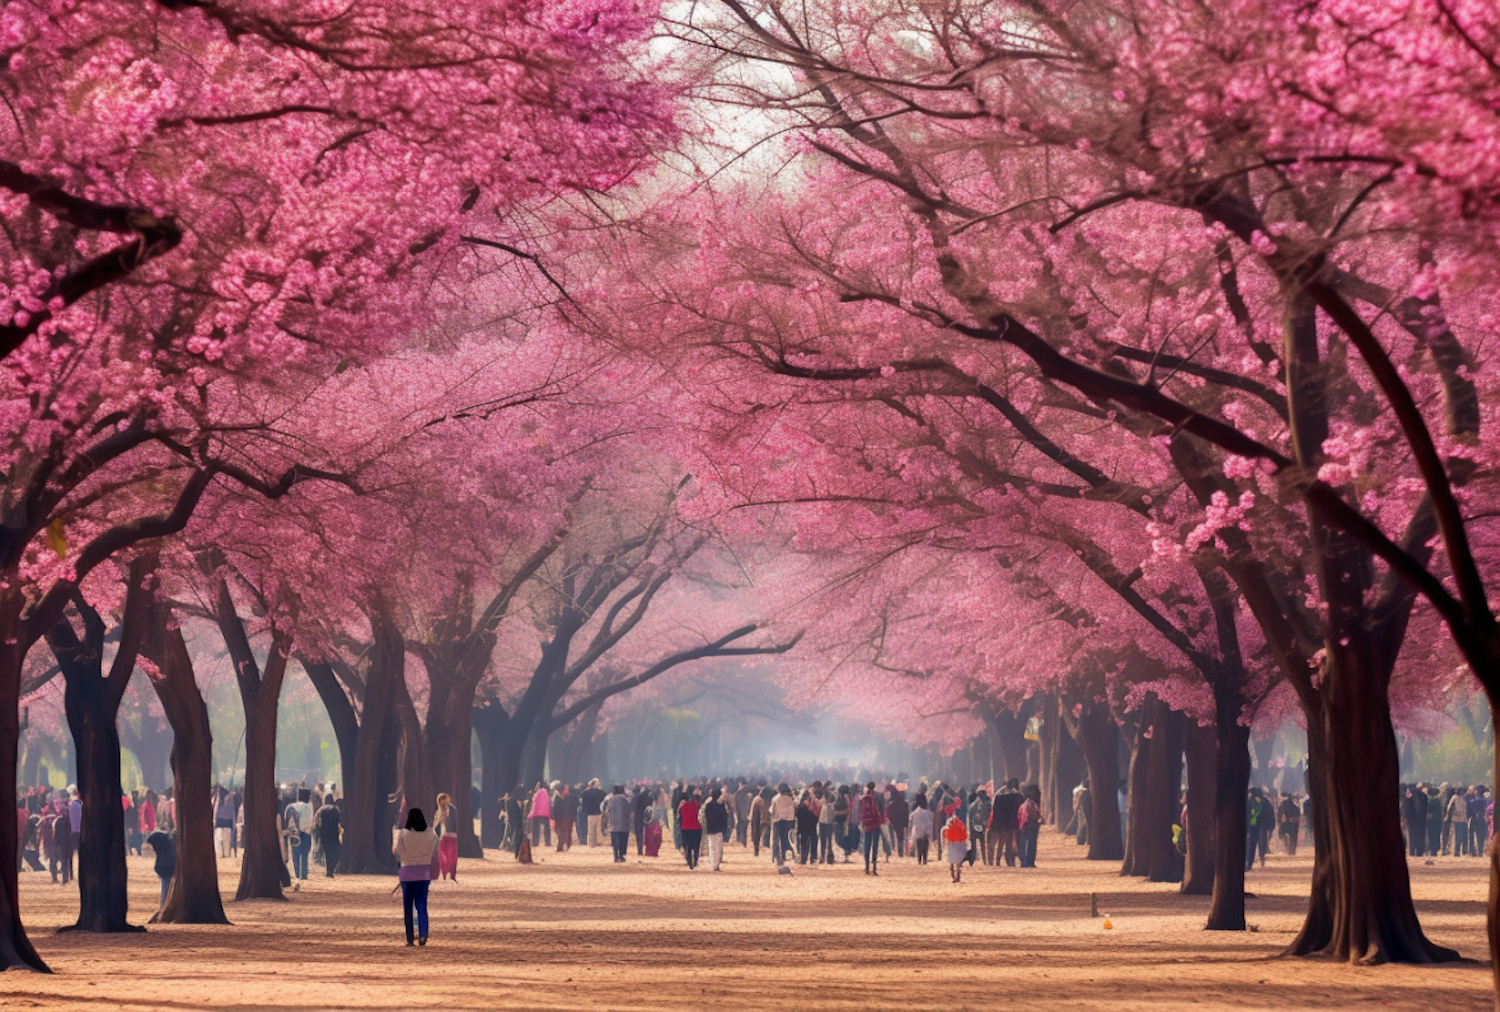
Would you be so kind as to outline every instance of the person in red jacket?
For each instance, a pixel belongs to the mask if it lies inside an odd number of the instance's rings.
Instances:
[[[696,868],[700,853],[703,831],[700,815],[702,794],[695,787],[678,806],[679,826],[683,843],[683,853],[690,871]]]
[[[876,790],[876,783],[872,780],[866,784],[865,792],[860,797],[857,809],[862,838],[865,861],[865,874],[878,876],[878,858],[880,851],[881,827],[887,822],[881,797]]]

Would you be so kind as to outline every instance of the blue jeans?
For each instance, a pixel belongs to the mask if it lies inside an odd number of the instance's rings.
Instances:
[[[794,822],[793,820],[777,820],[774,824],[775,834],[774,859],[778,866],[784,865],[787,854],[792,851],[792,845],[790,835]]]
[[[1018,848],[1021,867],[1028,868],[1035,867],[1038,837],[1040,826],[1036,825],[1021,829],[1018,834]]]
[[[300,836],[300,841],[297,846],[291,849],[291,853],[293,864],[293,873],[296,878],[303,880],[308,879],[308,867],[312,841],[310,833],[305,833]]]
[[[863,831],[863,854],[867,869],[877,866],[881,848],[882,834],[878,828]]]
[[[401,882],[403,899],[404,917],[407,942],[413,941],[413,913],[414,907],[417,917],[417,937],[426,939],[429,928],[427,902],[430,882],[426,880],[406,881]]]

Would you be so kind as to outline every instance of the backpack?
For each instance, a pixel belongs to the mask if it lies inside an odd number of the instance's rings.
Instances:
[[[882,819],[878,801],[875,795],[868,794],[862,797],[860,804],[860,819],[862,828],[869,824],[878,824]]]

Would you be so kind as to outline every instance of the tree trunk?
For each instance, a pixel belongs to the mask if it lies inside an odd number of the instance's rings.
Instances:
[[[1004,758],[1006,780],[1014,778],[1021,784],[1028,782],[1030,773],[1030,743],[1024,737],[1027,718],[1025,714],[1028,707],[1023,707],[1022,711],[1015,713],[1003,710],[996,712],[993,719],[996,732]]]
[[[515,789],[514,771],[503,770],[504,763],[502,743],[507,722],[503,711],[497,706],[476,708],[473,717],[475,731],[479,742],[482,766],[481,773],[481,820],[480,835],[482,846],[492,849],[501,846],[501,798]]]
[[[1321,757],[1313,753],[1314,733],[1309,729],[1310,783],[1313,793],[1315,856],[1315,874],[1308,918],[1291,951],[1299,955],[1321,953],[1352,962],[1369,963],[1399,962],[1428,963],[1458,959],[1456,952],[1426,939],[1413,906],[1397,793],[1399,756],[1380,661],[1352,639],[1336,645],[1332,638],[1320,693],[1324,702],[1320,740]]]
[[[1119,778],[1118,730],[1106,702],[1085,703],[1078,717],[1068,723],[1068,727],[1083,752],[1090,779],[1089,845],[1087,860],[1118,861],[1123,858],[1123,843],[1117,797]]]
[[[1083,754],[1077,742],[1065,729],[1060,727],[1053,771],[1056,794],[1056,816],[1052,823],[1054,830],[1060,833],[1064,831],[1073,818],[1074,789],[1087,777],[1087,768]]]
[[[1149,828],[1141,813],[1149,798],[1148,783],[1152,728],[1157,702],[1154,694],[1150,694],[1132,725],[1128,718],[1122,730],[1130,748],[1127,772],[1126,818],[1124,829],[1124,853],[1121,876],[1143,876],[1147,875],[1145,856],[1148,848],[1141,843],[1141,834]]]
[[[401,735],[394,712],[395,685],[404,679],[405,641],[391,619],[378,609],[371,614],[374,639],[370,663],[366,672],[361,710],[351,741],[352,753],[344,770],[344,806],[345,833],[343,862],[346,872],[354,874],[387,874],[397,869],[390,849],[390,826],[394,821],[388,796],[399,789],[396,765]],[[333,708],[345,699],[341,688],[326,685]]]
[[[109,933],[145,930],[128,923],[128,884],[123,806],[121,800],[121,756],[117,723],[118,708],[134,667],[144,628],[146,601],[138,584],[149,576],[142,562],[131,567],[120,647],[106,677],[103,660],[105,629],[103,618],[80,597],[77,602],[85,633],[80,639],[68,618],[61,619],[45,636],[63,674],[65,714],[79,760],[78,790],[82,808],[81,833],[78,843],[80,910],[76,923],[65,929]]]
[[[22,643],[20,615],[25,602],[17,587],[19,580],[12,572],[0,594],[0,809],[7,813],[16,812],[17,763],[20,731],[19,698],[27,644]],[[22,968],[51,972],[30,943],[21,920],[18,897],[19,840],[14,829],[0,833],[0,970]]]
[[[407,809],[417,807],[430,817],[434,809],[435,792],[421,723],[403,677],[395,681],[393,688],[393,715],[400,734],[400,750],[401,804]]]
[[[432,781],[436,789],[448,792],[456,810],[459,854],[463,857],[482,858],[483,852],[473,827],[472,794],[473,771],[472,766],[473,716],[475,686],[466,680],[456,680],[443,709],[441,727],[432,726],[436,715],[430,711],[425,733],[431,745]]]
[[[1215,876],[1215,819],[1217,787],[1215,729],[1198,725],[1196,721],[1189,720],[1185,731],[1187,759],[1187,850],[1182,892],[1191,895],[1211,895]]]
[[[280,848],[279,794],[275,774],[276,742],[276,706],[263,698],[266,691],[264,687],[258,692],[244,696],[246,724],[244,733],[245,751],[245,773],[243,806],[244,826],[241,873],[235,897],[237,901],[257,898],[284,899],[282,885],[286,871]]]
[[[1181,792],[1186,718],[1182,712],[1173,709],[1164,702],[1158,701],[1159,717],[1152,741],[1147,787],[1149,803],[1141,811],[1147,826],[1138,841],[1146,849],[1145,872],[1151,882],[1181,882],[1184,876],[1183,858],[1173,841],[1172,830]]]
[[[534,724],[531,731],[528,735],[522,760],[522,783],[529,787],[545,779],[546,744],[550,734]]]
[[[1209,913],[1206,924],[1206,930],[1245,930],[1245,899],[1244,894],[1247,824],[1246,809],[1251,768],[1249,749],[1250,729],[1239,722],[1242,706],[1237,700],[1226,700],[1216,705],[1215,746],[1216,788],[1215,795],[1215,873]]]
[[[1066,732],[1061,728],[1060,704],[1056,697],[1048,696],[1043,698],[1038,708],[1040,719],[1038,750],[1039,756],[1039,785],[1044,819],[1051,822],[1055,806],[1055,767],[1058,754],[1058,738]]]
[[[85,686],[75,677],[65,685],[65,710],[79,756],[79,794],[82,805],[82,831],[78,845],[79,916],[75,924],[62,930],[78,930],[104,933],[142,931],[142,927],[128,924],[128,883],[124,818],[120,784],[121,756],[113,709],[103,695],[102,679],[94,678],[92,686]]]
[[[172,731],[171,763],[177,816],[174,833],[176,868],[166,899],[150,923],[228,924],[219,892],[211,794],[213,779],[212,738],[207,708],[196,681],[191,658],[179,628],[167,629],[167,605],[155,602],[143,654],[157,664],[151,680]]]
[[[1309,755],[1318,768],[1310,771],[1318,862],[1327,859],[1324,869],[1316,866],[1308,918],[1291,951],[1299,954],[1323,953],[1354,962],[1439,962],[1458,958],[1455,951],[1431,943],[1423,933],[1412,902],[1398,796],[1399,760],[1389,708],[1389,680],[1409,612],[1409,603],[1380,614],[1368,604],[1374,578],[1374,561],[1368,549],[1330,521],[1326,507],[1311,499],[1306,505],[1316,576],[1326,615],[1323,622],[1325,660],[1316,690],[1317,706],[1309,706],[1310,691],[1301,691],[1308,716]],[[1316,472],[1328,434],[1328,366],[1320,360],[1316,307],[1304,287],[1287,297],[1283,334],[1294,451],[1299,464]],[[1322,762],[1313,750],[1314,737],[1321,737]]]

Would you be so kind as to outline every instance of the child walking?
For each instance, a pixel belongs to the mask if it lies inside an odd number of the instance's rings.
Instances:
[[[943,830],[943,838],[947,845],[947,855],[952,881],[956,884],[960,882],[962,868],[967,856],[968,846],[968,832],[965,819],[961,817],[956,810],[949,818]]]

